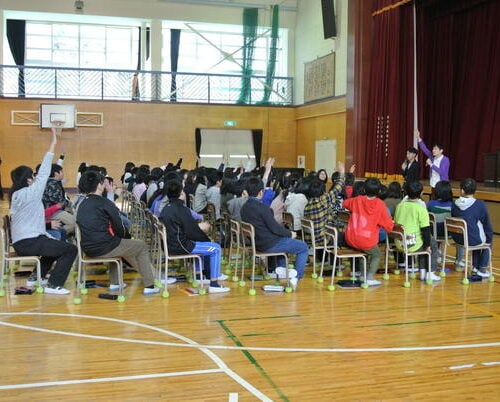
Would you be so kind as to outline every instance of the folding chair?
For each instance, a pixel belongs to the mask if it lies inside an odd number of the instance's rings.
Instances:
[[[316,254],[317,250],[324,250],[325,245],[324,244],[324,240],[319,243],[316,241],[315,230],[315,225],[313,221],[308,219],[301,219],[302,240],[306,242],[313,253],[313,272],[311,276],[315,280],[318,276],[316,272]],[[309,241],[306,241],[306,236],[309,235]]]
[[[206,208],[206,212],[202,215],[204,215],[204,219],[211,225],[209,236],[211,240],[215,242],[216,240],[217,226],[216,228],[217,223],[216,218],[216,209],[214,204],[210,202],[208,202]]]
[[[452,234],[459,235],[462,240],[463,238],[463,244],[458,244],[460,246],[464,248],[464,257],[465,263],[464,272],[464,276],[461,283],[465,285],[469,284],[468,272],[469,266],[469,254],[477,250],[488,250],[489,254],[489,265],[490,275],[487,279],[492,283],[495,279],[493,274],[492,259],[492,250],[490,244],[482,244],[474,246],[469,246],[468,241],[467,222],[463,219],[449,217],[445,219],[445,240],[443,253],[446,255],[447,247],[452,245],[453,243],[457,244],[452,238]],[[442,269],[444,272],[444,259]],[[472,265],[472,256],[470,259]]]
[[[428,250],[414,251],[412,252],[408,251],[407,235],[403,226],[399,224],[395,224],[392,231],[387,232],[385,258],[385,272],[383,277],[385,280],[389,279],[388,269],[389,263],[389,253],[397,251],[403,253],[404,257],[405,271],[405,281],[402,286],[407,288],[411,286],[409,279],[415,279],[417,274],[413,273],[409,274],[409,258],[411,257],[423,255],[427,256],[428,260],[428,273],[427,284],[432,285],[433,281],[430,277],[431,269],[431,254]]]
[[[111,263],[116,264],[118,276],[119,294],[116,300],[121,303],[125,301],[124,291],[123,270],[123,265],[121,257],[111,257],[107,258],[103,257],[90,257],[86,256],[81,247],[81,232],[79,226],[76,224],[75,231],[76,240],[78,251],[77,263],[78,269],[76,287],[76,295],[74,299],[74,304],[79,304],[82,302],[81,297],[82,293],[84,295],[88,293],[88,289],[86,287],[86,275],[85,264],[102,263],[106,264]]]
[[[243,247],[241,235],[241,229],[240,222],[230,218],[230,237],[229,258],[229,262],[234,268],[232,279],[233,282],[237,282],[239,280],[238,275],[238,270],[241,266],[241,281],[244,281],[243,272],[243,267],[244,261],[242,253],[243,253]]]
[[[161,263],[163,266],[163,270],[159,270],[164,272],[164,288],[162,294],[162,298],[169,298],[169,293],[167,287],[167,282],[169,265],[169,261],[180,260],[184,261],[189,260],[193,260],[192,268],[193,270],[193,279],[192,286],[196,288],[196,287],[200,286],[199,293],[201,295],[205,294],[206,290],[203,285],[203,262],[201,256],[197,254],[170,254],[168,250],[167,235],[166,227],[163,223],[159,222],[157,226],[158,233],[160,237],[162,258],[160,258]],[[196,281],[196,274],[197,268],[199,271],[199,282]],[[198,260],[198,264],[194,263]]]
[[[320,275],[317,282],[323,282],[323,274],[325,259],[327,254],[333,255],[333,270],[330,284],[327,288],[331,291],[335,290],[334,280],[335,278],[335,271],[337,268],[337,260],[346,259],[353,259],[351,276],[355,279],[355,272],[356,268],[355,263],[355,258],[361,258],[363,262],[363,271],[365,280],[361,285],[362,288],[368,288],[368,284],[366,283],[367,271],[367,263],[366,254],[361,251],[348,248],[340,248],[338,245],[338,229],[330,225],[326,225],[325,230],[325,245],[323,249],[323,253],[321,265]]]
[[[272,252],[268,253],[264,252],[260,252],[256,250],[255,241],[255,229],[253,225],[249,223],[245,222],[240,222],[243,241],[248,240],[249,246],[243,248],[245,252],[250,251],[251,255],[252,263],[251,288],[249,290],[249,295],[256,295],[255,284],[255,272],[256,258],[265,258],[273,256],[283,256],[285,259],[285,267],[288,267],[288,258],[286,253],[282,252]],[[286,273],[286,279],[287,285],[285,288],[285,292],[289,293],[292,292],[292,287],[291,287],[287,268]],[[242,266],[242,279],[240,282],[240,286],[245,286],[244,277],[244,263]]]
[[[41,264],[39,256],[18,256],[15,252],[10,250],[10,238],[6,234],[8,229],[0,228],[0,245],[1,249],[0,274],[0,297],[5,296],[5,292],[4,285],[5,284],[4,277],[7,271],[10,262],[15,262],[30,261],[35,262],[36,266],[37,279],[36,290],[37,293],[43,293],[43,288],[41,284]]]
[[[443,234],[443,236],[438,236],[437,223],[437,219],[435,213],[431,212],[429,212],[429,219],[431,231],[431,234],[437,242],[438,244],[438,249],[441,254],[441,257],[444,263],[448,261],[453,262],[455,258],[450,255],[446,255],[443,250],[441,250],[442,246],[445,242],[445,238]],[[441,270],[441,276],[445,276],[446,275],[444,270]]]
[[[283,226],[284,226],[289,230],[293,231],[294,229],[294,218],[292,214],[288,212],[283,212],[282,214],[282,218]]]

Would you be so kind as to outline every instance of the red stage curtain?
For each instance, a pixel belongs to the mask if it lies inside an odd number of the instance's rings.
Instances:
[[[435,142],[444,144],[445,153],[451,158],[451,179],[458,180],[469,176],[483,181],[483,154],[500,150],[500,2],[495,0],[461,2],[441,0],[442,1],[427,1],[419,10],[418,62],[419,68],[418,90],[419,94],[421,133],[429,147]]]
[[[365,157],[365,175],[391,179],[400,174],[400,168],[405,156],[404,150],[413,143],[413,56],[413,2],[393,0],[378,0],[373,2],[373,20],[374,24],[369,91],[369,100]]]

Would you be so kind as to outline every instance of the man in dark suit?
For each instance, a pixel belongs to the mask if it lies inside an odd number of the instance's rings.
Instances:
[[[409,147],[406,152],[406,158],[401,167],[402,169],[402,174],[404,177],[404,184],[403,189],[406,189],[406,185],[411,182],[419,181],[420,177],[420,169],[418,161],[416,159],[418,154],[418,150],[414,147]]]

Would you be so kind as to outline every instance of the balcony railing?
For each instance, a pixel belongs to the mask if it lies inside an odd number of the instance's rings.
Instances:
[[[286,77],[275,77],[268,89],[270,93],[268,100],[263,101],[266,84],[266,76],[252,76],[188,73],[177,73],[154,71],[67,68],[0,65],[0,94],[4,97],[44,98],[59,99],[87,99],[156,102],[180,102],[230,104],[258,104],[289,105],[293,104],[293,79]],[[249,99],[240,103],[241,86],[244,78],[250,78]]]

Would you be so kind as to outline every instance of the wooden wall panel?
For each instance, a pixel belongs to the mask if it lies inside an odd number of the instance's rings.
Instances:
[[[345,161],[346,123],[346,107],[345,98],[343,97],[328,101],[310,105],[301,106],[296,109],[297,133],[297,155],[305,155],[306,159],[306,170],[313,170],[315,167],[315,141],[325,139],[333,139],[337,140],[337,153],[336,157],[337,161]]]
[[[146,163],[155,166],[163,164],[168,161],[175,162],[181,156],[184,160],[183,167],[192,168],[195,164],[195,153],[194,134],[196,128],[224,128],[224,121],[231,120],[236,121],[238,129],[262,129],[264,134],[263,143],[263,157],[277,156],[277,166],[296,166],[296,134],[295,109],[290,107],[223,106],[207,105],[80,101],[75,103],[79,112],[104,112],[104,126],[99,128],[89,127],[80,127],[73,131],[64,132],[57,150],[66,152],[65,172],[67,180],[66,187],[75,187],[77,168],[81,161],[106,166],[109,174],[118,179],[121,174],[125,162],[130,160],[137,164]],[[49,141],[49,135],[35,126],[10,126],[10,111],[15,110],[38,110],[41,100],[1,99],[0,104],[0,154],[3,160],[2,170],[3,186],[7,187],[11,185],[9,174],[12,169],[21,164],[36,166],[40,161]]]

